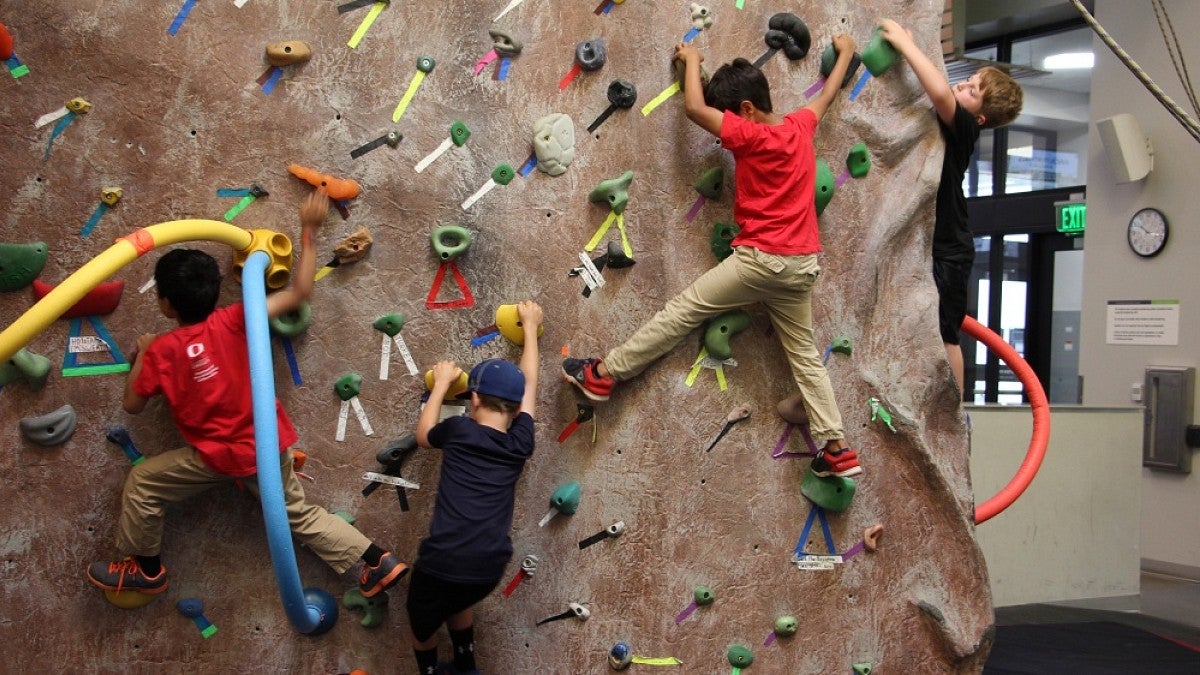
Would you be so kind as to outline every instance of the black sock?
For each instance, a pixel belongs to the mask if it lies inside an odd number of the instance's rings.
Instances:
[[[385,552],[375,544],[371,543],[361,557],[364,562],[369,566],[374,567],[378,566],[381,558]]]
[[[135,556],[139,566],[145,575],[152,578],[157,576],[161,571],[161,565],[160,556],[156,555],[154,556]]]
[[[453,661],[456,669],[463,672],[469,672],[476,669],[474,653],[474,637],[473,626],[469,626],[461,630],[448,630],[453,646]]]
[[[432,649],[423,651],[414,648],[414,655],[415,655],[420,675],[432,675],[436,672],[438,656],[436,647]]]

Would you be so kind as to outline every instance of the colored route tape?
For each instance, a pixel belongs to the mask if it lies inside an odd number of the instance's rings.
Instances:
[[[507,79],[509,69],[513,60],[508,57],[501,57],[496,73],[496,80],[503,81]]]
[[[700,195],[687,213],[685,217],[688,222],[694,221],[703,206],[704,206],[706,199],[703,195]]]
[[[820,77],[803,92],[805,99],[810,98],[818,92],[822,88],[826,81],[824,77]]]
[[[30,72],[28,66],[24,65],[15,54],[6,60],[5,59],[5,64],[9,71],[11,76],[16,79],[28,74]]]
[[[523,177],[527,177],[533,170],[536,166],[537,162],[536,154],[531,152],[531,155],[518,171],[518,174]]]
[[[850,101],[854,101],[861,92],[871,77],[869,70],[864,70],[860,77],[852,89],[848,97]]]
[[[81,237],[87,237],[98,223],[102,216],[106,213],[109,208],[108,204],[101,202],[92,214],[80,232]]]
[[[692,28],[682,37],[682,42],[689,43],[697,37],[701,33],[700,29]]]
[[[612,224],[617,221],[618,216],[615,212],[611,211],[602,224],[597,230],[589,241],[584,247],[585,251],[590,252],[594,250],[607,232]]]
[[[350,48],[356,48],[362,40],[369,29],[387,5],[387,2],[376,2],[360,24],[347,43]]]
[[[67,115],[61,118],[53,128],[44,155],[44,159],[49,159],[54,141],[60,134],[61,135],[77,116],[74,112],[68,111]]]
[[[582,66],[576,62],[572,67],[560,81],[558,85],[558,90],[564,90],[582,71]]]
[[[168,34],[172,36],[176,35],[181,28],[184,22],[196,4],[198,0],[186,0],[173,20],[168,29]]]
[[[420,85],[427,74],[423,71],[418,70],[414,75],[405,93],[399,102],[392,116],[393,123],[398,122],[405,112]]]
[[[656,108],[671,97],[682,90],[679,82],[675,82],[656,96],[641,108],[641,114],[646,117]]]
[[[217,196],[223,198],[244,197],[250,194],[249,188],[218,188],[216,192]]]
[[[498,58],[498,53],[493,49],[476,61],[474,69],[474,75],[477,76],[481,73],[486,66]]]
[[[282,68],[277,66],[272,66],[269,70],[266,78],[262,85],[262,90],[265,94],[269,95],[279,82],[284,72]]]
[[[303,382],[299,369],[292,341],[287,336],[280,336],[280,340],[282,345],[293,382],[297,386],[302,386]]]
[[[239,202],[232,207],[224,214],[223,218],[226,222],[230,222],[234,218],[247,207],[256,199],[254,195],[248,194],[239,200]]]

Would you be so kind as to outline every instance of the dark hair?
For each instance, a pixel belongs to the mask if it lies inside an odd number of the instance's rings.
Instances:
[[[737,114],[741,101],[749,101],[765,113],[773,112],[768,82],[762,71],[744,58],[738,58],[730,63],[722,65],[711,78],[704,90],[705,104],[723,111],[731,111]]]
[[[520,402],[503,399],[487,394],[479,394],[476,392],[483,407],[494,411],[512,415],[516,413],[520,407]]]
[[[183,248],[170,251],[157,260],[154,276],[159,298],[166,298],[184,324],[193,324],[202,321],[214,310],[219,296],[221,279],[217,261],[210,255],[200,250]]]

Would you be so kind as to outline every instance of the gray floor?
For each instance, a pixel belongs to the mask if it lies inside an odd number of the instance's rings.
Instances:
[[[1036,604],[997,608],[995,613],[997,625],[1088,622],[1086,621],[1113,621],[1133,626],[1200,647],[1200,582],[1158,574],[1142,572],[1140,597],[1114,603],[1088,603]]]

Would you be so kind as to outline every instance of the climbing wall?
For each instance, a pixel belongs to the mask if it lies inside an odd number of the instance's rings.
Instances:
[[[628,0],[597,13],[597,0],[525,0],[494,23],[507,0],[391,2],[351,49],[347,45],[372,6],[339,13],[336,0],[7,1],[0,8],[28,74],[0,83],[1,242],[49,245],[42,281],[58,284],[121,236],[164,220],[207,218],[297,235],[297,206],[311,187],[286,171],[291,162],[360,182],[362,194],[331,215],[321,235],[321,263],[344,237],[365,226],[375,241],[366,260],[341,265],[315,284],[312,328],[293,340],[298,383],[278,342],[274,351],[277,389],[300,429],[310,499],[353,516],[367,535],[411,560],[429,523],[440,457],[419,451],[402,472],[420,484],[403,512],[390,485],[364,498],[362,476],[386,442],[412,431],[424,387],[393,351],[389,380],[379,380],[381,314],[404,314],[401,336],[422,370],[444,357],[466,364],[519,351],[502,339],[471,346],[501,304],[533,297],[546,309],[535,454],[518,486],[508,585],[526,554],[538,557],[538,569],[506,598],[498,591],[478,606],[478,657],[485,672],[600,673],[615,642],[627,641],[637,657],[677,657],[681,672],[725,672],[730,646],[751,649],[755,672],[840,673],[871,663],[877,673],[978,672],[990,645],[991,604],[984,561],[973,537],[967,437],[937,332],[935,291],[928,271],[933,201],[942,151],[928,103],[905,63],[865,82],[852,102],[846,88],[819,127],[816,152],[840,175],[852,145],[865,142],[873,165],[866,177],[842,181],[821,219],[824,270],[813,301],[819,345],[850,338],[827,362],[848,433],[866,468],[849,509],[816,517],[798,489],[809,464],[798,432],[772,457],[786,427],[773,408],[795,389],[764,311],[750,307],[750,327],[735,337],[723,392],[711,367],[686,382],[700,348],[699,331],[617,395],[563,442],[556,442],[583,400],[557,376],[560,354],[595,355],[617,344],[716,260],[709,247],[714,223],[732,221],[731,160],[716,140],[686,120],[677,94],[644,115],[641,109],[672,83],[671,48],[687,36],[703,51],[709,70],[736,57],[758,58],[771,15],[794,11],[810,29],[814,47],[802,61],[775,54],[764,65],[777,111],[801,107],[832,35],[845,30],[863,46],[884,13],[911,27],[928,54],[937,54],[942,2],[709,0],[712,26],[693,35],[689,2]],[[248,493],[223,488],[171,510],[163,552],[172,587],[137,611],[114,608],[84,578],[87,563],[112,557],[119,492],[130,462],[105,429],[123,425],[140,452],[152,454],[181,444],[160,403],[135,418],[120,410],[123,374],[61,376],[70,323],[56,320],[27,345],[52,361],[49,381],[38,391],[17,380],[0,389],[0,653],[27,670],[106,672],[413,672],[401,585],[379,627],[365,628],[350,610],[322,637],[301,636],[289,623],[280,604],[259,511]],[[633,170],[624,222],[635,266],[603,270],[605,285],[585,297],[583,278],[567,274],[610,210],[587,200],[593,187]],[[560,176],[533,170],[461,207],[503,163],[518,171],[530,156],[533,122],[556,111],[574,120],[574,160]],[[169,330],[145,284],[158,254],[153,252],[114,275],[125,284],[119,307],[100,319],[127,357],[140,332]],[[429,233],[447,223],[467,227],[474,239],[469,252],[455,261],[474,299],[470,308],[427,309],[437,269]],[[17,422],[68,404],[78,413],[75,433],[65,444],[45,448],[22,438]],[[366,436],[351,413],[344,441],[335,440],[340,404],[332,385],[350,371],[363,375],[361,402],[375,435]],[[301,580],[340,597],[354,584],[300,549]],[[313,48],[310,62],[269,72],[263,46],[298,39]],[[575,480],[582,486],[578,511],[538,527],[554,489]],[[607,63],[568,80],[578,42],[605,40]],[[522,54],[474,67],[492,48],[489,27],[500,27],[525,42]],[[618,78],[636,85],[638,101],[587,132],[609,105],[606,90]],[[713,166],[726,170],[724,191],[687,218],[698,197],[692,183]],[[34,303],[29,288],[0,293],[0,325],[8,326]],[[217,632],[206,640],[174,604],[198,597]],[[447,139],[456,120],[472,132],[419,173],[413,167]],[[730,410],[744,402],[753,412],[706,453]],[[36,128],[34,122],[77,96],[92,106]],[[591,619],[534,623],[567,610],[570,601],[587,607]],[[628,530],[582,549],[578,543],[619,520]],[[771,640],[777,617],[796,616],[798,634]],[[352,158],[350,152],[392,131],[404,138]],[[862,550],[863,530],[884,525],[876,552]],[[713,591],[715,603],[687,612],[700,585]],[[436,301],[462,297],[448,272]],[[820,568],[820,558],[794,562],[795,551],[843,557]],[[118,204],[102,209],[101,190],[122,187]],[[214,253],[230,269],[227,246],[196,244]],[[221,300],[235,301],[241,288],[228,278]],[[614,224],[591,257],[620,236]],[[427,55],[435,65],[422,79],[416,65]],[[79,354],[79,362],[100,363],[107,354]],[[270,194],[245,200],[255,183]]]

